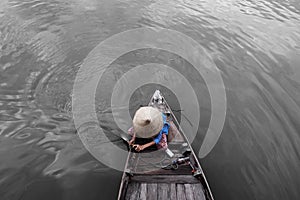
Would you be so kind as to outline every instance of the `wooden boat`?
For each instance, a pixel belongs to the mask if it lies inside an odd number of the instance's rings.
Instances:
[[[213,196],[205,176],[198,160],[193,151],[189,142],[186,137],[173,113],[165,99],[162,95],[159,90],[156,90],[150,101],[149,105],[157,108],[166,115],[170,126],[168,137],[168,151],[162,150],[148,149],[138,153],[132,150],[129,152],[125,168],[121,182],[118,198],[120,200],[135,200],[139,199],[144,200],[168,200],[213,200]]]

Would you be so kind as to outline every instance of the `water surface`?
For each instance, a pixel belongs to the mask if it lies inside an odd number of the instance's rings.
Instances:
[[[221,137],[212,152],[201,161],[212,190],[216,199],[299,199],[300,149],[300,80],[300,5],[298,1],[281,1],[277,0],[259,1],[244,0],[240,1],[165,1],[161,0],[147,1],[142,0],[120,1],[73,0],[69,1],[58,0],[52,1],[26,0],[1,0],[0,5],[0,187],[0,199],[110,199],[116,199],[121,173],[108,168],[92,157],[82,144],[76,133],[72,117],[72,89],[76,74],[87,55],[100,42],[114,34],[134,28],[143,27],[161,27],[180,31],[196,40],[207,52],[209,57],[216,65],[220,71],[226,88],[227,100],[227,112],[225,124]],[[116,126],[111,119],[111,108],[104,100],[108,98],[115,83],[123,73],[135,66],[151,62],[165,64],[182,70],[193,86],[201,103],[201,118],[198,136],[193,143],[194,149],[198,151],[209,123],[211,108],[208,91],[203,78],[195,73],[191,65],[179,56],[168,52],[151,49],[144,49],[123,55],[111,65],[97,92],[96,100],[99,113],[105,109],[108,118],[102,118],[103,126],[108,132]],[[178,117],[184,118],[172,91],[158,85],[147,85],[136,91],[131,99],[131,115],[140,104],[145,105],[156,87],[161,88],[169,101]],[[112,135],[111,140],[123,149],[124,145],[118,135]]]

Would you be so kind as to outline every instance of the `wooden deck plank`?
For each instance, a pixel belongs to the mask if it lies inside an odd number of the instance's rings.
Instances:
[[[183,184],[177,184],[177,200],[186,200],[185,189]]]
[[[199,180],[191,175],[151,175],[144,175],[146,176],[140,175],[136,175],[131,178],[131,181],[137,182],[154,183],[183,183],[181,184],[188,183],[199,183]]]
[[[139,198],[141,200],[146,200],[147,198],[146,199],[147,189],[147,184],[145,183],[141,183],[140,189],[140,193]]]
[[[130,196],[133,190],[133,188],[129,186],[128,186],[126,190],[125,197],[126,200],[131,198],[130,197]]]
[[[191,185],[193,190],[193,191],[195,198],[195,199],[200,200],[206,200],[205,194],[204,193],[202,184],[193,184]]]
[[[184,184],[186,197],[187,200],[194,200],[194,194],[193,189],[191,185],[192,184]]]
[[[157,195],[158,197],[157,192],[157,184],[153,183],[149,183],[148,185],[147,183],[147,196],[146,194],[147,200],[157,200]]]
[[[173,200],[177,199],[176,186],[175,182],[174,184],[173,182],[171,185],[170,183],[170,199]]]
[[[127,191],[126,189],[125,199],[128,200],[129,200],[131,195],[133,191],[133,189],[132,184],[128,184]]]
[[[170,184],[165,183],[161,183],[157,185],[158,189],[158,200],[170,200],[170,194],[169,196],[170,192],[169,193],[170,186],[169,188]]]
[[[126,195],[126,199],[131,200],[135,200],[139,199],[140,188],[140,184],[138,183],[131,183],[130,185],[129,183],[129,188],[127,188],[131,190],[130,191],[128,190]]]

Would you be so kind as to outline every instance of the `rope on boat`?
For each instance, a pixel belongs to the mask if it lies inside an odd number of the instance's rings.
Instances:
[[[161,168],[163,169],[167,166],[163,164],[165,163],[163,162],[168,161],[169,163],[173,161],[166,155],[165,154],[164,158],[163,158],[159,161],[158,162],[150,163],[146,161],[142,158],[141,157],[139,158],[141,162],[146,163],[143,165],[139,164],[140,166],[144,166],[151,165],[157,168]]]
[[[162,169],[169,170],[174,170],[178,169],[178,164],[172,164],[174,163],[167,165],[162,167]]]

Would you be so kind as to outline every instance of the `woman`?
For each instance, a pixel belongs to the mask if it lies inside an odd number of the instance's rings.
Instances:
[[[145,106],[147,107],[142,107],[136,111],[135,115],[133,119],[133,127],[131,127],[128,131],[128,132],[132,137],[132,138],[129,143],[129,145],[133,146],[134,149],[139,152],[153,145],[156,145],[158,149],[167,149],[167,137],[170,125],[166,120],[167,117],[157,109],[149,106]],[[136,137],[141,138],[152,138],[152,141],[149,142],[145,144],[134,144]]]

